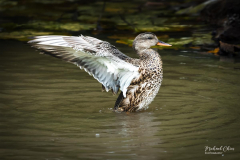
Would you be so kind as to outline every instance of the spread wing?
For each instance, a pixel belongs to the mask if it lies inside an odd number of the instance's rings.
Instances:
[[[32,40],[28,42],[33,44],[32,45],[45,53],[62,59],[68,62],[75,64],[86,71],[101,83],[105,88],[108,92],[111,88],[115,94],[118,92],[119,88],[121,89],[125,98],[126,96],[127,89],[130,84],[132,80],[139,77],[139,73],[138,71],[139,67],[129,63],[123,60],[129,58],[115,47],[109,43],[92,37],[84,36],[74,37],[76,36],[37,36]]]

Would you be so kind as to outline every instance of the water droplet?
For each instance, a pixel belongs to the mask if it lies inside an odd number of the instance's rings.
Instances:
[[[100,134],[96,133],[98,134],[95,134],[96,137],[100,137]]]
[[[180,77],[180,79],[188,79],[185,77]]]
[[[112,151],[113,152],[106,152],[109,153],[116,153]]]

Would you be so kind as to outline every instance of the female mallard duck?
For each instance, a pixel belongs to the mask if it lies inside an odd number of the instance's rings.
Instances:
[[[72,36],[38,36],[34,39],[28,42],[34,44],[32,45],[47,54],[60,58],[68,62],[75,64],[86,71],[101,83],[103,90],[109,91],[110,89],[116,95],[120,88],[121,92],[114,106],[114,110],[118,112],[131,112],[146,109],[153,100],[158,92],[163,78],[162,63],[160,55],[154,50],[149,47],[157,45],[170,46],[171,45],[158,40],[155,34],[147,32],[139,34],[135,39],[133,43],[133,48],[139,56],[139,59],[130,58],[121,52],[114,46],[107,42],[91,37],[82,35],[78,37]]]

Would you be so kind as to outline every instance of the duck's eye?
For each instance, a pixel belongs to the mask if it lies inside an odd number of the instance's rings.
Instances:
[[[152,37],[148,37],[147,39],[154,39]]]

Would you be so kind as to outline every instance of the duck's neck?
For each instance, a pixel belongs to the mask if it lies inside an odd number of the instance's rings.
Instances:
[[[140,45],[134,41],[133,44],[133,48],[141,58],[142,54],[144,54],[145,51],[151,48],[147,47],[149,46]]]
[[[144,48],[146,49],[142,48],[140,50],[136,50],[137,54],[139,55],[140,59],[147,59],[151,58],[152,54],[154,51],[153,49],[149,48]]]

